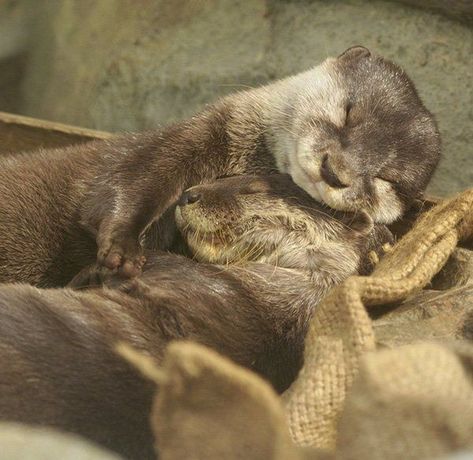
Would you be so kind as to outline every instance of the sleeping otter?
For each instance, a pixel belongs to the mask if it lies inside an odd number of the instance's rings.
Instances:
[[[151,222],[162,214],[185,188],[222,175],[251,174],[266,174],[277,171],[289,173],[295,182],[314,198],[340,211],[366,210],[376,222],[387,223],[395,221],[424,190],[439,160],[440,140],[435,121],[420,100],[413,84],[400,67],[358,45],[347,50],[337,58],[330,58],[313,69],[266,86],[234,94],[224,98],[191,119],[156,132],[113,140],[95,148],[99,150],[105,165],[88,185],[88,193],[82,211],[82,220],[97,233],[98,261],[110,268],[121,267],[122,272],[129,275],[139,272],[143,261],[138,238]]]
[[[337,220],[292,182],[288,175],[274,175],[266,177],[243,177],[223,179],[213,184],[192,188],[182,196],[176,212],[178,225],[200,263],[178,255],[150,252],[142,277],[125,281],[105,271],[104,280],[108,287],[85,290],[59,289],[40,289],[22,284],[0,286],[0,419],[55,427],[80,434],[133,459],[153,458],[153,442],[148,419],[154,388],[113,352],[113,345],[118,341],[128,342],[160,362],[167,343],[174,339],[189,339],[211,347],[270,380],[278,391],[283,391],[292,381],[301,365],[303,341],[309,319],[317,303],[329,288],[366,265],[366,252],[379,247],[390,235],[383,226],[375,226],[365,213],[339,215]],[[83,270],[76,280],[78,284],[104,272],[100,267]]]
[[[425,188],[439,159],[439,137],[433,117],[422,104],[411,81],[399,67],[362,47],[354,47],[308,71],[265,86],[225,97],[190,119],[154,132],[123,136],[71,147],[0,159],[0,282],[21,281],[45,287],[65,285],[79,269],[94,261],[98,250],[99,262],[131,276],[139,273],[144,259],[141,253],[144,232],[188,187],[213,180],[222,175],[289,173],[296,183],[316,199],[340,211],[365,209],[376,222],[393,222]],[[153,229],[148,240],[154,247],[169,248],[172,233],[165,229],[155,242],[156,233]],[[159,225],[165,226],[166,219],[161,219]]]

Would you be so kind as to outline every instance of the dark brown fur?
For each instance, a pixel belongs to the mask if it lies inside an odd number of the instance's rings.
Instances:
[[[309,71],[263,87],[229,96],[210,106],[193,118],[154,132],[127,135],[60,150],[47,151],[0,160],[0,281],[25,281],[41,286],[63,286],[78,269],[90,262],[98,249],[98,262],[132,276],[138,274],[143,263],[141,252],[144,231],[167,210],[187,187],[214,180],[221,175],[261,174],[288,172],[297,184],[318,200],[342,211],[366,209],[379,223],[395,220],[424,189],[439,159],[439,137],[433,117],[422,104],[411,81],[400,68],[363,48],[355,47]],[[153,246],[165,248],[169,241],[162,244],[153,240]]]
[[[102,142],[91,142],[90,144],[61,149],[40,151],[33,154],[24,154],[0,158],[0,282],[23,282],[42,287],[65,286],[81,269],[95,261],[97,250],[95,239],[92,234],[80,225],[80,210],[86,196],[86,182],[92,180],[104,167],[103,159],[100,153],[103,147]],[[173,247],[175,234],[172,220],[166,216],[159,224],[155,224],[148,230],[146,246],[156,249],[167,249]]]
[[[324,236],[327,244],[339,242],[337,262],[324,245],[312,247],[308,258],[305,246],[275,246],[273,250],[281,250],[281,261],[290,261],[289,267],[258,262],[260,255],[227,266],[199,263],[177,255],[150,253],[144,272],[138,279],[124,281],[100,268],[85,269],[74,280],[75,285],[88,284],[95,279],[109,287],[88,290],[40,289],[25,285],[0,285],[0,419],[55,427],[80,434],[133,459],[153,458],[153,442],[148,420],[154,388],[112,350],[115,343],[126,342],[150,355],[159,363],[167,344],[174,339],[189,339],[210,347],[267,378],[279,392],[285,390],[296,375],[302,363],[303,341],[310,317],[317,304],[330,287],[356,271],[369,249],[378,249],[388,235],[383,227],[374,227],[365,215],[331,217],[285,175],[273,175],[268,177],[242,177],[226,179],[188,191],[199,194],[199,199],[191,202],[184,197],[179,206],[187,238],[194,231],[208,229],[208,223],[217,222],[221,251],[234,244],[233,231],[252,223],[283,234],[282,242],[293,231],[309,244]],[[341,250],[354,257],[353,263],[340,263]],[[309,226],[300,226],[304,221],[291,218],[301,211]],[[238,243],[242,248],[251,241],[251,233]],[[331,228],[330,235],[316,233],[319,228]],[[186,216],[193,219],[192,228],[186,228]],[[319,261],[304,266],[301,261]],[[259,217],[256,221],[253,212],[260,210]],[[232,229],[226,224],[233,221]]]
[[[301,364],[303,340],[308,319],[321,293],[307,289],[307,279],[297,277],[290,271],[269,267],[252,274],[246,269],[231,269],[196,263],[180,256],[164,255],[160,257],[151,256],[141,280],[131,281],[120,290],[99,289],[88,291],[73,291],[69,289],[41,290],[25,285],[0,285],[0,419],[25,423],[51,426],[80,434],[129,458],[142,460],[153,457],[153,442],[148,420],[154,388],[112,351],[112,347],[118,341],[124,341],[148,353],[160,363],[166,344],[173,339],[190,339],[208,346],[266,377],[281,391],[291,382]]]

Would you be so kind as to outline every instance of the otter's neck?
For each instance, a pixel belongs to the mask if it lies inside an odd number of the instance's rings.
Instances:
[[[289,79],[262,87],[228,96],[222,102],[231,112],[227,127],[227,132],[230,140],[229,147],[230,169],[233,174],[243,174],[247,173],[260,174],[275,172],[287,172],[288,161],[287,153],[294,150],[294,136],[290,136],[293,107],[292,93],[296,90],[296,85],[291,85]]]
[[[298,137],[294,123],[298,102],[302,99],[310,101],[312,93],[317,93],[317,84],[323,80],[324,76],[323,68],[317,67],[297,75],[286,78],[265,86],[229,96],[225,99],[233,106],[234,117],[231,124],[232,139],[236,148],[241,150],[242,143],[246,151],[255,150],[254,146],[263,139],[267,153],[271,157],[278,172],[287,173],[289,166],[289,155],[296,150],[296,144]],[[312,107],[312,103],[306,103],[307,109]],[[310,115],[310,109],[306,115]]]

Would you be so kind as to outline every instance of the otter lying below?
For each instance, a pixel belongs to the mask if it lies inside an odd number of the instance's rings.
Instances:
[[[107,273],[104,278],[106,287],[87,290],[57,289],[39,289],[25,285],[0,285],[0,419],[32,424],[46,425],[77,433],[133,459],[153,458],[153,441],[148,419],[154,387],[113,352],[113,345],[119,341],[128,343],[160,362],[167,343],[174,339],[189,339],[210,347],[264,376],[281,392],[289,386],[301,365],[304,338],[309,319],[317,304],[330,287],[366,265],[366,252],[379,247],[390,236],[385,227],[374,226],[366,214],[332,216],[293,183],[286,174],[264,177],[236,177],[193,188],[184,194],[176,210],[178,225],[199,263],[181,256],[161,253],[149,254],[144,272],[139,279],[124,281]],[[79,284],[101,273],[101,268],[82,271],[75,281]]]

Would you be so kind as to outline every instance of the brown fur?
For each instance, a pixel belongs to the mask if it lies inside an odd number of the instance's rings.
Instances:
[[[379,247],[388,235],[383,227],[374,227],[367,215],[331,217],[285,175],[274,175],[267,177],[243,177],[223,179],[214,184],[192,189],[189,193],[198,193],[199,199],[193,202],[185,195],[179,205],[180,227],[188,239],[193,232],[209,230],[211,222],[219,236],[219,247],[224,255],[236,243],[243,252],[252,245],[251,224],[279,235],[263,253],[250,253],[229,265],[199,263],[177,255],[150,253],[144,272],[139,279],[124,281],[100,268],[91,267],[75,277],[75,285],[88,284],[95,279],[109,287],[88,290],[56,289],[39,289],[25,285],[1,285],[0,293],[0,419],[55,427],[80,434],[133,459],[152,458],[153,443],[148,420],[154,388],[112,350],[115,343],[124,342],[146,352],[159,363],[167,344],[174,339],[188,339],[210,347],[267,378],[279,392],[291,383],[301,366],[303,342],[309,319],[318,302],[331,286],[357,270],[368,249]],[[302,245],[284,244],[293,232],[298,233]],[[264,262],[274,251],[283,263],[278,266]],[[325,247],[341,240],[335,263],[334,254]],[[353,264],[343,262],[342,250],[355,259]],[[198,257],[204,261],[206,252],[202,251]],[[301,220],[297,216],[301,212],[306,218]],[[192,246],[197,250],[198,238]]]
[[[141,248],[144,231],[190,186],[212,181],[223,175],[287,173],[314,198],[340,211],[365,209],[376,222],[388,222],[398,218],[424,189],[439,159],[439,138],[433,118],[420,101],[412,83],[399,67],[361,47],[354,47],[310,70],[263,87],[231,95],[218,101],[193,118],[154,132],[126,135],[60,150],[45,151],[0,160],[0,281],[22,281],[45,287],[63,285],[82,267],[91,261],[98,245],[98,261],[111,268],[121,267],[123,274],[132,275],[138,274],[143,263]],[[168,248],[171,235],[157,235],[156,228],[150,231],[152,247]]]
[[[104,167],[103,160],[100,154],[102,142],[93,142],[89,144],[62,149],[40,151],[33,154],[24,154],[0,158],[0,282],[23,282],[42,287],[52,287],[65,286],[81,269],[95,261],[97,250],[95,239],[90,233],[80,225],[80,208],[86,196],[86,181],[92,180]],[[145,246],[157,249],[167,249],[173,247],[175,234],[173,220],[166,216],[157,224],[153,225],[145,236],[147,241]]]
[[[411,81],[399,67],[361,47],[353,47],[336,59],[330,58],[318,67],[270,85],[230,96],[219,101],[191,119],[154,133],[108,142],[101,152],[107,165],[90,185],[90,191],[83,207],[83,221],[97,231],[98,261],[110,268],[122,267],[124,273],[130,275],[139,272],[142,261],[138,237],[152,220],[161,215],[187,187],[224,175],[247,174],[268,174],[276,171],[289,173],[296,183],[318,200],[342,211],[367,210],[376,222],[388,223],[397,219],[424,190],[439,160],[440,140],[434,119],[421,102]]]
[[[280,390],[286,387],[300,365],[303,336],[307,318],[318,297],[307,292],[307,299],[300,298],[302,283],[298,286],[292,273],[259,273],[254,280],[245,270],[234,272],[217,267],[197,264],[185,258],[164,255],[153,259],[141,282],[135,281],[120,290],[99,289],[88,292],[67,289],[41,290],[25,285],[4,285],[0,287],[0,364],[2,371],[0,378],[0,418],[4,420],[51,426],[80,434],[130,458],[138,459],[153,458],[152,447],[153,443],[148,420],[154,388],[111,350],[116,341],[125,341],[148,353],[160,362],[166,344],[173,339],[186,338],[214,348],[237,362],[258,372],[270,379]],[[264,300],[254,294],[260,288],[265,276],[273,281],[267,287],[273,291],[285,283],[292,282],[290,292]]]
[[[264,263],[273,266],[299,270],[307,274],[319,285],[331,285],[339,282],[355,272],[367,273],[370,269],[369,250],[380,247],[380,242],[390,242],[390,234],[384,226],[374,225],[369,215],[362,211],[354,214],[338,212],[320,204],[295,184],[288,174],[273,174],[266,176],[236,176],[219,180],[211,184],[192,187],[183,195],[176,208],[177,226],[187,241],[189,249],[197,260],[222,264],[243,264],[248,261]]]
[[[41,286],[65,285],[85,264],[94,262],[95,242],[85,230],[78,225],[80,208],[85,195],[81,182],[96,175],[99,165],[98,156],[90,146],[82,149],[80,155],[75,154],[76,148],[43,152],[32,155],[9,156],[0,160],[0,282],[27,282]]]

